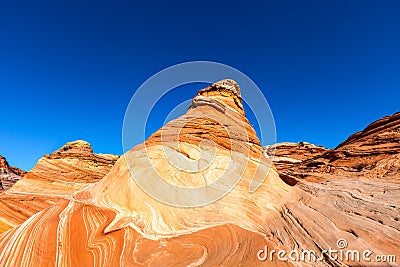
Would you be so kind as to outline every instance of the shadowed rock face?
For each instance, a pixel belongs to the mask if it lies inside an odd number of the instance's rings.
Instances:
[[[26,172],[16,167],[10,166],[7,161],[3,156],[0,156],[0,190],[6,190],[8,189],[20,179],[23,177]]]
[[[310,159],[322,154],[328,150],[327,148],[320,146],[316,146],[312,144],[306,142],[292,143],[286,142],[284,143],[279,143],[272,145],[264,147],[264,153],[266,157],[270,157],[273,161],[277,169],[280,176],[284,181],[290,185],[295,185],[297,182],[297,178],[287,174],[292,173],[292,169],[299,165],[303,161]]]
[[[272,157],[274,163],[278,170],[285,170],[289,168],[289,166],[294,165],[303,161],[317,156],[322,154],[328,150],[327,148],[320,146],[316,146],[312,144],[306,142],[292,143],[287,142],[285,143],[280,143],[264,147],[264,152],[267,157]]]
[[[232,80],[224,80],[202,90],[195,96],[187,113],[156,132],[145,142],[133,148],[121,157],[107,175],[98,182],[73,193],[69,199],[62,199],[56,204],[34,215],[23,224],[5,233],[0,236],[0,265],[37,266],[162,266],[239,266],[305,266],[375,265],[371,262],[352,262],[345,259],[331,259],[322,256],[320,261],[281,261],[276,258],[262,262],[257,259],[258,252],[266,246],[270,249],[301,252],[312,249],[318,253],[328,248],[337,249],[337,240],[341,238],[347,241],[347,249],[371,250],[374,254],[397,255],[400,237],[399,212],[400,202],[399,179],[385,179],[354,176],[352,172],[340,175],[323,171],[317,168],[301,172],[301,168],[313,160],[324,157],[329,151],[309,145],[315,152],[305,152],[304,147],[286,146],[291,158],[299,161],[287,161],[288,167],[278,170],[282,176],[289,175],[298,182],[293,187],[281,180],[274,166],[266,173],[257,172],[272,165],[264,153],[256,134],[244,115],[238,86]],[[187,208],[181,208],[161,203],[144,192],[131,176],[140,176],[154,188],[156,175],[172,184],[190,188],[210,185],[227,172],[231,178],[239,173],[242,178],[228,194],[209,205]],[[190,200],[196,196],[179,195],[174,191],[162,191],[166,195],[181,200]],[[254,180],[262,181],[255,193],[249,193],[249,187]],[[287,158],[285,153],[280,153],[278,145],[276,155]],[[213,151],[213,160],[203,156]]]
[[[319,155],[329,150],[324,147],[311,144],[306,142],[292,143],[286,142],[288,143],[279,143],[272,145],[264,147],[265,152],[267,156],[274,156],[274,162],[293,163],[301,162],[305,160]]]
[[[8,190],[0,195],[0,233],[22,223],[32,215],[54,204],[61,198],[68,198],[70,194],[89,185],[98,181],[107,174],[118,158],[118,156],[103,154],[94,154],[89,143],[80,140],[68,143],[58,150],[51,154],[46,155],[39,160],[36,166]]]

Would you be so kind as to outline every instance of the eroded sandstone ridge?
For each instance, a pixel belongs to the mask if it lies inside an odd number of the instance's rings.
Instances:
[[[119,156],[108,154],[95,154],[92,149],[89,143],[85,141],[79,140],[78,141],[70,142],[66,144],[58,150],[50,154],[44,156],[40,159],[35,167],[24,176],[24,178],[15,184],[10,191],[14,193],[31,193],[57,195],[69,195],[74,192],[85,187],[90,183],[97,182],[107,174],[110,169],[115,163]]]
[[[324,147],[311,144],[306,142],[293,143],[287,142],[279,143],[272,145],[264,147],[264,152],[266,157],[272,157],[274,163],[278,170],[285,170],[289,168],[293,165],[297,164],[308,159],[315,157],[324,153],[328,151],[328,149]]]
[[[66,144],[58,150],[41,158],[33,169],[27,173],[11,188],[0,195],[0,233],[22,223],[32,215],[54,204],[61,198],[68,198],[70,194],[89,185],[98,181],[107,174],[118,158],[118,156],[106,154],[94,154],[91,147],[86,141],[79,140]]]
[[[10,166],[7,161],[3,156],[0,156],[0,190],[6,190],[8,189],[25,175],[26,172],[16,167]]]
[[[372,178],[393,179],[398,180],[400,172],[400,113],[396,113],[390,116],[387,116],[370,124],[363,130],[352,135],[346,140],[333,149],[324,151],[302,159],[289,165],[283,165],[281,169],[283,173],[297,178],[312,177],[319,177],[323,175],[335,174],[337,178],[346,176],[365,178]]]
[[[337,239],[345,239],[347,243],[346,249],[371,250],[374,255],[396,255],[399,260],[398,246],[400,238],[399,210],[400,204],[399,174],[388,173],[393,179],[385,179],[372,175],[356,175],[351,171],[337,173],[314,163],[307,172],[303,167],[315,160],[323,160],[328,150],[311,146],[316,151],[304,153],[299,157],[276,152],[277,156],[295,159],[282,161],[278,173],[270,159],[266,157],[254,130],[245,117],[238,84],[231,80],[224,80],[199,91],[194,98],[186,114],[172,121],[156,132],[145,142],[133,148],[122,156],[103,179],[82,189],[31,217],[24,223],[0,236],[0,265],[35,266],[258,266],[321,266],[364,265],[379,266],[373,262],[356,262],[340,258],[332,259],[322,254],[318,254],[319,261],[278,260],[276,256],[261,262],[257,257],[261,249],[292,251],[300,253],[310,249],[320,253],[324,250],[338,248]],[[179,204],[192,203],[208,197],[216,190],[240,176],[232,191],[208,205],[181,208]],[[188,188],[207,188],[199,194],[180,194],[180,189],[153,191],[153,198],[143,190],[147,187],[159,189],[158,178],[173,185]],[[177,205],[169,205],[157,200],[154,196],[176,201]],[[348,145],[353,145],[368,134],[349,139]],[[399,152],[397,146],[381,143],[382,147],[393,149]],[[301,151],[305,149],[291,146],[289,150]],[[254,181],[258,188],[250,193]],[[384,124],[389,125],[392,120],[386,119]],[[221,177],[228,177],[222,184]]]

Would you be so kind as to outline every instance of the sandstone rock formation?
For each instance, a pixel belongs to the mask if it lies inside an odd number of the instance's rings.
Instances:
[[[119,156],[108,154],[94,154],[89,143],[85,141],[79,140],[78,141],[70,142],[66,144],[58,150],[50,154],[44,156],[40,159],[35,167],[25,175],[25,177],[13,186],[10,192],[15,193],[28,193],[45,194],[67,196],[76,191],[85,187],[90,183],[97,182],[107,174],[110,169],[115,163]]]
[[[69,142],[58,150],[41,158],[35,167],[30,171],[11,188],[0,195],[0,233],[22,223],[32,215],[58,202],[60,198],[68,198],[70,194],[89,185],[98,181],[107,174],[118,158],[118,156],[106,154],[94,154],[90,144],[84,141],[78,140],[79,141]]]
[[[16,167],[10,166],[7,161],[3,156],[0,156],[0,190],[6,190],[8,189],[25,175],[26,172]]]
[[[296,164],[319,155],[329,150],[324,147],[314,145],[306,142],[292,143],[286,142],[284,143],[279,143],[272,145],[264,147],[264,152],[266,157],[271,157],[274,163],[278,170],[284,170],[289,168],[292,164]]]
[[[388,266],[394,263],[358,262],[341,257],[329,258],[323,251],[340,246],[346,249],[371,250],[372,256],[381,254],[400,256],[398,250],[400,235],[399,211],[400,205],[400,191],[398,173],[391,179],[354,176],[352,171],[342,175],[323,171],[317,166],[315,174],[301,172],[301,167],[324,156],[328,151],[298,158],[299,162],[288,162],[294,171],[290,174],[288,169],[279,172],[295,180],[294,184],[279,176],[270,159],[266,157],[254,130],[245,117],[238,85],[233,80],[223,80],[200,91],[194,98],[186,114],[170,122],[144,142],[125,153],[103,179],[72,194],[70,198],[64,199],[31,217],[21,225],[0,235],[0,265],[36,266],[264,266]],[[314,250],[319,260],[304,261],[291,259],[279,260],[277,256],[260,261],[257,256],[263,256],[265,247],[271,250],[293,251],[300,254],[308,250]],[[203,200],[211,199],[229,188],[231,184],[233,189],[209,205],[204,205]],[[343,145],[352,145],[369,134],[352,139]],[[386,119],[386,126],[392,120]]]
[[[400,175],[400,112],[376,121],[367,126],[364,130],[354,134],[345,141],[335,148],[316,155],[295,164],[283,166],[283,173],[301,178],[308,177],[318,177],[322,174],[335,174],[337,178],[349,176],[353,177],[370,178],[398,179]]]
[[[279,143],[272,145],[264,147],[264,149],[266,156],[270,156],[274,157],[274,162],[291,163],[297,163],[302,161],[316,156],[328,151],[328,149],[324,147],[311,144],[306,142],[302,142],[296,143],[284,142],[286,143]]]
[[[274,158],[280,177],[295,184],[297,188],[303,190],[308,199],[304,205],[322,214],[326,224],[320,222],[323,227],[332,222],[335,228],[339,228],[351,234],[356,241],[364,240],[367,248],[375,247],[376,254],[386,254],[396,255],[397,262],[378,262],[346,263],[352,266],[356,265],[387,266],[398,266],[399,254],[395,247],[399,243],[400,219],[400,112],[371,123],[363,130],[351,136],[337,147],[331,150],[323,149],[310,154],[304,153],[305,157],[297,160],[281,160],[286,157],[295,158],[295,153],[290,152],[286,144],[276,144],[274,152],[279,156]],[[296,219],[300,220],[304,228],[314,239],[316,230],[311,228],[313,223],[308,225],[301,220],[302,216],[295,213],[296,208],[289,208]],[[309,213],[310,218],[315,221],[319,221],[318,216]],[[338,262],[328,262],[332,265],[339,264]],[[268,153],[270,146],[264,149]],[[312,149],[316,146],[309,145]],[[319,199],[320,204],[315,204]],[[329,227],[329,231],[333,230]]]

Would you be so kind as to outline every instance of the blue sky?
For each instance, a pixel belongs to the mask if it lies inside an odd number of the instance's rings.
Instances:
[[[52,152],[68,141],[82,139],[89,141],[96,152],[120,154],[122,150],[121,135],[123,116],[131,97],[140,84],[157,72],[171,65],[192,60],[209,60],[227,64],[247,74],[263,91],[274,114],[278,141],[305,141],[330,147],[334,147],[353,133],[362,129],[369,123],[383,116],[399,111],[400,81],[400,1],[358,1],[265,1],[253,4],[230,1],[195,1],[137,3],[133,1],[1,1],[0,6],[0,92],[2,113],[0,123],[0,155],[4,155],[13,165],[29,170],[43,154]],[[164,118],[153,116],[151,124],[154,129],[162,125]],[[168,107],[161,106],[157,113],[168,115]],[[194,94],[197,89],[190,87]]]

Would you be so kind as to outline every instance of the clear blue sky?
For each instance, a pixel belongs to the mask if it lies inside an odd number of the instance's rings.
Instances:
[[[29,170],[43,154],[52,152],[68,141],[82,139],[89,141],[96,152],[121,154],[121,131],[124,112],[132,95],[142,82],[163,68],[182,62],[196,60],[210,60],[230,65],[245,73],[256,82],[266,95],[275,117],[278,141],[305,141],[333,147],[374,120],[400,110],[400,1],[313,1],[265,1],[260,3],[200,1],[166,1],[142,3],[135,1],[2,1],[0,5],[0,95],[2,112],[0,122],[0,155],[4,155],[13,165]],[[155,116],[153,123],[156,129],[164,121]]]

